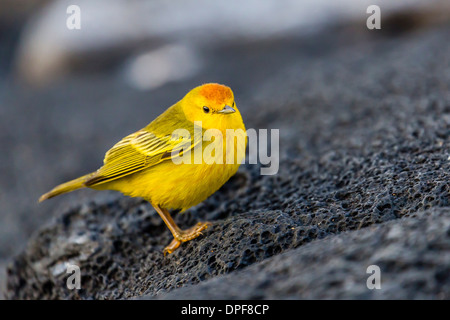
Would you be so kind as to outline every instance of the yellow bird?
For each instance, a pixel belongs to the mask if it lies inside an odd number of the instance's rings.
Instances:
[[[182,243],[198,237],[211,223],[201,222],[186,230],[180,229],[172,218],[168,210],[175,209],[183,211],[203,201],[219,189],[229,178],[235,174],[244,158],[247,141],[244,123],[234,100],[234,95],[231,89],[224,85],[209,83],[192,89],[184,98],[169,108],[144,128],[123,138],[106,153],[103,166],[96,171],[57,186],[39,198],[39,202],[67,192],[86,187],[98,190],[115,190],[132,197],[141,197],[150,202],[161,217],[175,238],[164,250],[164,254],[173,252]]]

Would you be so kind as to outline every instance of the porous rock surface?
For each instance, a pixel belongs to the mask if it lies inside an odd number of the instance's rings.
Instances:
[[[275,176],[261,176],[259,166],[247,164],[219,191],[201,204],[174,219],[184,228],[200,220],[210,220],[214,224],[200,237],[183,245],[172,254],[164,257],[162,251],[171,240],[170,233],[150,205],[139,199],[131,199],[118,195],[103,202],[86,203],[62,213],[58,219],[39,231],[8,268],[7,298],[71,299],[188,298],[414,298],[449,299],[449,265],[450,92],[450,76],[448,28],[438,28],[360,44],[331,52],[327,57],[299,59],[255,89],[242,112],[249,128],[280,128],[280,169]],[[366,288],[367,265],[378,264],[382,273],[382,289],[375,292]],[[67,263],[81,266],[81,290],[67,290]]]
[[[162,299],[185,299],[192,296],[201,299],[347,299],[428,299],[432,297],[440,299],[448,298],[450,293],[448,278],[450,274],[449,236],[450,228],[450,211],[447,207],[435,210],[421,212],[413,219],[403,219],[399,221],[390,221],[379,225],[318,240],[255,264],[241,271],[215,278],[195,286],[189,286],[156,297]],[[373,288],[374,269],[379,266],[379,288]],[[155,298],[150,295],[142,298]],[[367,281],[372,289],[368,290]]]

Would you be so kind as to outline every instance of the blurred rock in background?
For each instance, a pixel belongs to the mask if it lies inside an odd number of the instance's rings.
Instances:
[[[296,37],[325,28],[331,29],[339,23],[364,19],[367,7],[374,1],[366,0],[354,0],[324,1],[309,0],[259,1],[220,0],[212,2],[207,0],[173,1],[169,4],[163,0],[141,1],[112,0],[108,1],[96,0],[82,0],[75,2],[81,9],[82,29],[74,31],[64,27],[67,17],[66,8],[74,2],[67,0],[52,2],[32,18],[25,28],[21,39],[17,64],[17,72],[31,84],[40,85],[56,80],[67,73],[83,71],[112,66],[131,52],[139,50],[155,50],[161,45],[169,44],[188,45],[200,52],[206,47],[221,46],[224,42],[237,41],[254,41],[276,37]],[[376,3],[382,7],[383,18],[398,12],[420,10],[424,7],[431,7],[446,2],[441,0],[424,3],[418,0],[410,0],[399,2],[384,0]],[[152,88],[156,85],[181,79],[175,74],[168,78],[166,73],[163,80],[147,79],[150,83],[142,88]],[[145,76],[134,71],[129,71],[131,85],[142,87]],[[139,65],[142,74],[153,72],[153,64],[145,65],[145,60],[140,59]],[[433,21],[439,21],[443,18],[436,15],[440,10],[433,13]],[[176,63],[178,57],[169,57],[165,57]]]

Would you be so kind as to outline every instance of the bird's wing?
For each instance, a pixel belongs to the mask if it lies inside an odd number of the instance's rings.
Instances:
[[[94,176],[85,182],[85,186],[92,186],[118,179],[125,176],[155,165],[163,161],[170,159],[174,152],[179,152],[180,155],[193,147],[202,139],[194,136],[202,133],[197,131],[188,139],[185,137],[175,137],[171,134],[159,136],[145,129],[143,129],[124,138],[112,147],[106,154],[104,160],[104,165],[98,170]]]

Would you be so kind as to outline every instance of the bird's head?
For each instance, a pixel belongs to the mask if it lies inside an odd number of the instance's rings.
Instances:
[[[242,122],[242,118],[234,100],[234,94],[230,88],[224,85],[213,83],[208,83],[192,89],[180,102],[187,119],[192,122],[201,120],[203,129],[215,128],[221,130],[236,128]]]

